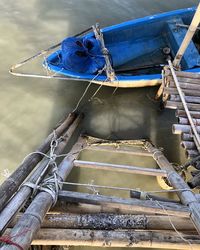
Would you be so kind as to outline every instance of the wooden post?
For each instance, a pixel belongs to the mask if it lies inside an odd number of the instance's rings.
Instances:
[[[12,240],[21,246],[24,250],[28,249],[34,237],[38,231],[44,218],[46,214],[53,204],[53,200],[52,196],[49,192],[41,191],[35,197],[21,218],[12,230],[11,229],[10,237],[13,237]],[[85,138],[80,137],[76,144],[74,145],[72,149],[64,159],[59,166],[58,171],[58,177],[60,181],[65,180],[71,171],[73,167],[73,161],[78,157],[79,153],[83,148],[85,143]],[[2,250],[16,250],[19,249],[15,246],[6,245],[2,247]]]
[[[192,21],[190,25],[183,41],[174,59],[173,64],[174,67],[178,68],[181,60],[188,46],[191,41],[193,36],[195,33],[200,21],[200,3],[197,8],[194,16]]]
[[[172,165],[163,154],[160,150],[154,147],[150,142],[146,142],[145,146],[148,151],[152,153],[153,153],[153,157],[162,170],[166,170],[168,173],[168,179],[174,189],[181,189],[181,191],[177,191],[177,195],[178,195],[182,203],[188,207],[191,213],[191,219],[193,222],[199,234],[200,234],[200,205],[194,194],[190,189],[189,187],[182,178],[174,169]]]
[[[0,214],[0,222],[1,220],[0,227],[0,235],[5,229],[5,228],[9,222],[15,215],[31,195],[32,193],[32,188],[28,186],[22,186],[15,195],[15,196],[11,198],[11,199],[5,207]],[[58,145],[55,151],[55,154],[58,155],[62,153],[80,122],[83,116],[79,115],[76,119],[71,125],[67,131],[63,136],[62,134],[62,140],[58,142]],[[48,159],[41,163],[41,164],[33,174],[27,181],[32,183],[36,183],[36,182],[45,168],[49,161],[49,159]],[[48,169],[48,170],[51,169],[51,164]],[[46,174],[45,172],[43,178]]]
[[[176,117],[187,117],[186,112],[183,110],[176,110]],[[196,111],[190,111],[191,116],[194,118],[200,119],[200,112]]]
[[[44,157],[39,154],[33,154],[26,158],[26,160],[8,177],[3,183],[0,187],[0,212],[6,203],[17,190],[22,183],[34,168],[41,160]],[[68,128],[75,118],[75,114],[71,112],[68,116],[60,126],[55,129],[55,132],[58,137],[60,137],[64,131]],[[54,135],[53,131],[45,140],[35,151],[46,153],[49,151],[50,147],[50,143]]]

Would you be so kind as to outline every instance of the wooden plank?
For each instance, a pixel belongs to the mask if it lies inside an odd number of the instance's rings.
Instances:
[[[188,209],[184,206],[177,204],[173,203],[161,202],[160,200],[159,204],[154,201],[146,200],[142,201],[137,199],[127,199],[110,196],[99,195],[95,195],[86,193],[73,192],[69,191],[59,191],[59,200],[70,202],[83,203],[97,205],[103,205],[107,207],[109,207],[121,209],[132,210],[143,213],[151,213],[166,214],[166,211],[167,211],[170,215],[173,215],[181,217],[188,217]],[[163,205],[165,208],[165,212],[162,207]]]
[[[132,166],[126,165],[122,165],[106,163],[94,162],[77,160],[73,162],[75,167],[88,168],[101,170],[105,170],[119,172],[127,173],[138,174],[154,176],[163,176],[165,177],[167,175],[165,171],[158,169],[147,168],[141,167]]]

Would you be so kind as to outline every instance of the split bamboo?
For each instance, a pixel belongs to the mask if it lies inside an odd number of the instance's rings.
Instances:
[[[22,183],[39,162],[41,161],[43,157],[39,154],[33,154],[29,156],[28,156],[22,164],[6,179],[0,187],[0,211],[2,210],[6,203],[17,190]],[[60,126],[55,129],[55,132],[58,137],[60,137],[64,131],[68,128],[75,118],[75,115],[76,114],[72,113],[68,115],[68,116]],[[54,135],[53,131],[45,140],[35,151],[46,153],[49,151],[50,147],[50,143]]]

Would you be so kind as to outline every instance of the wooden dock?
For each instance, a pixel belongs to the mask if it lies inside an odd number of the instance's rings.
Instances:
[[[200,214],[199,197],[195,195],[164,155],[162,151],[154,146],[151,142],[144,140],[128,140],[110,141],[81,134],[82,115],[70,114],[63,120],[34,153],[30,154],[9,178],[0,186],[0,202],[1,206],[0,219],[0,249],[5,250],[29,249],[30,245],[59,246],[91,246],[114,247],[144,247],[164,249],[200,249]],[[166,180],[178,197],[178,200],[170,200],[154,194],[127,188],[121,188],[128,193],[130,198],[125,198],[80,192],[76,192],[63,189],[63,185],[73,168],[86,168],[97,170],[114,171],[120,174],[125,173],[141,175],[149,175]],[[133,157],[152,157],[158,165],[159,169],[121,164],[116,164],[101,162],[84,161],[79,159],[79,155],[83,150],[102,151],[106,153],[127,154]],[[115,189],[119,187],[74,183],[74,185],[102,188]],[[70,151],[63,155],[66,146],[70,144],[75,141]],[[63,159],[60,164],[57,163],[62,154]],[[75,140],[76,134],[80,134]]]

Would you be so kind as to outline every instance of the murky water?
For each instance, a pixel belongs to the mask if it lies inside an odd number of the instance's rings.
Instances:
[[[15,169],[25,155],[34,150],[46,136],[50,130],[62,116],[73,109],[83,92],[87,84],[82,82],[68,82],[52,80],[43,80],[13,77],[8,72],[10,66],[61,40],[66,36],[75,34],[98,22],[102,27],[151,14],[192,6],[198,3],[198,0],[170,0],[166,1],[154,0],[100,0],[70,0],[66,1],[42,0],[17,1],[7,0],[0,0],[0,29],[1,33],[0,42],[0,52],[1,62],[0,73],[1,77],[0,106],[1,121],[0,126],[0,182]],[[99,137],[118,139],[130,139],[149,138],[157,145],[165,148],[166,155],[173,162],[180,162],[184,160],[183,153],[179,146],[179,138],[171,133],[171,124],[176,121],[173,111],[159,109],[159,103],[152,101],[157,88],[129,89],[120,89],[112,96],[113,88],[103,87],[94,101],[80,107],[85,112],[84,128],[88,134]],[[145,177],[138,178],[133,176],[127,175],[121,178],[114,174],[81,170],[82,171],[71,173],[70,180],[86,182],[93,180],[97,184],[115,185],[133,187],[139,187],[146,190],[158,189],[155,178]],[[104,155],[104,159],[108,162],[124,163],[153,166],[153,162],[139,159],[134,163],[132,157],[117,157],[112,154]],[[93,85],[87,95],[82,104],[86,103],[87,99],[94,93],[98,86]],[[25,69],[37,71],[41,70],[41,65],[31,65]],[[84,155],[95,160],[102,160],[102,155]]]

